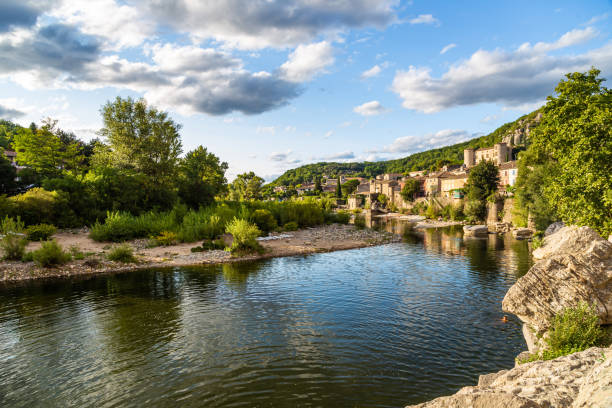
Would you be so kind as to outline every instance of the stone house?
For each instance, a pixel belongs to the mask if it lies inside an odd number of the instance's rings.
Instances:
[[[447,174],[442,178],[440,180],[441,196],[449,198],[459,199],[463,197],[462,190],[467,182],[468,178],[468,173],[460,173],[458,174]]]
[[[464,164],[467,168],[474,166],[483,161],[487,160],[492,162],[497,165],[510,161],[512,158],[512,149],[507,143],[498,143],[493,146],[486,148],[480,148],[476,150],[472,149],[464,149]]]
[[[517,161],[511,161],[509,162],[503,163],[499,165],[500,188],[504,188],[509,185],[514,187],[518,173],[518,165]]]

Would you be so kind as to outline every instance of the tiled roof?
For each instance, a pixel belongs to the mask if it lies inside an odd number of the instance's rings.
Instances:
[[[499,165],[499,169],[501,170],[514,169],[518,168],[518,164],[517,161],[510,161],[508,162],[502,163]]]

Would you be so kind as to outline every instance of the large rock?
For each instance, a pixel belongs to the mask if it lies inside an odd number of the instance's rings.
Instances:
[[[545,236],[548,236],[553,234],[560,230],[560,229],[565,227],[565,223],[558,221],[560,222],[555,222],[549,225],[546,229],[544,233]]]
[[[609,407],[612,400],[612,349],[592,348],[585,351],[547,361],[539,361],[520,365],[510,370],[506,370],[480,377],[478,386],[463,388],[453,395],[438,398],[428,402],[410,406],[409,408],[536,408],[584,408],[589,407],[600,408]]]
[[[528,273],[519,279],[507,292],[502,303],[502,309],[519,317],[535,335],[544,334],[554,316],[567,307],[572,307],[583,301],[595,306],[602,324],[612,323],[612,243],[598,236],[596,232],[587,227],[566,227],[544,239],[544,246],[533,252],[534,256],[541,259],[532,266]]]
[[[530,238],[533,234],[533,230],[528,228],[517,228],[512,231],[514,238],[519,239],[526,239]]]
[[[477,236],[487,236],[488,232],[488,227],[485,225],[467,225],[463,226],[464,236],[464,237]]]

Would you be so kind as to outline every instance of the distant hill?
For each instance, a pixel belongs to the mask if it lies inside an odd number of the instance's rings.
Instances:
[[[374,162],[352,162],[348,163],[328,162],[323,162],[304,165],[287,171],[271,183],[271,185],[282,185],[289,186],[311,181],[316,177],[326,175],[335,177],[341,174],[371,178],[384,173],[405,173],[418,170],[435,170],[446,164],[463,164],[463,151],[467,148],[478,148],[491,146],[496,143],[512,140],[514,135],[520,135],[524,141],[539,112],[537,110],[519,118],[513,122],[504,124],[489,134],[465,142],[413,154],[407,157],[393,160]],[[519,146],[516,150],[520,150]]]

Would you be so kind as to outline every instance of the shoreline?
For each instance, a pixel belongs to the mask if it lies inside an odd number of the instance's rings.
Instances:
[[[261,254],[252,254],[234,257],[229,252],[222,250],[214,250],[192,253],[190,248],[198,246],[200,242],[178,244],[173,246],[146,248],[142,239],[127,242],[133,249],[139,263],[128,264],[110,261],[105,258],[106,251],[111,248],[112,244],[95,242],[89,238],[85,232],[72,233],[66,232],[59,233],[53,236],[66,251],[72,245],[78,245],[83,252],[94,253],[82,260],[74,260],[55,268],[45,268],[37,266],[32,262],[8,261],[0,261],[0,285],[8,285],[43,280],[51,280],[81,276],[86,277],[154,268],[189,267],[261,260],[266,259],[355,249],[381,245],[401,241],[401,237],[390,232],[367,229],[358,229],[351,225],[332,224],[285,233],[280,238],[259,241],[266,251]],[[30,251],[39,247],[41,243],[30,243],[26,249]]]

